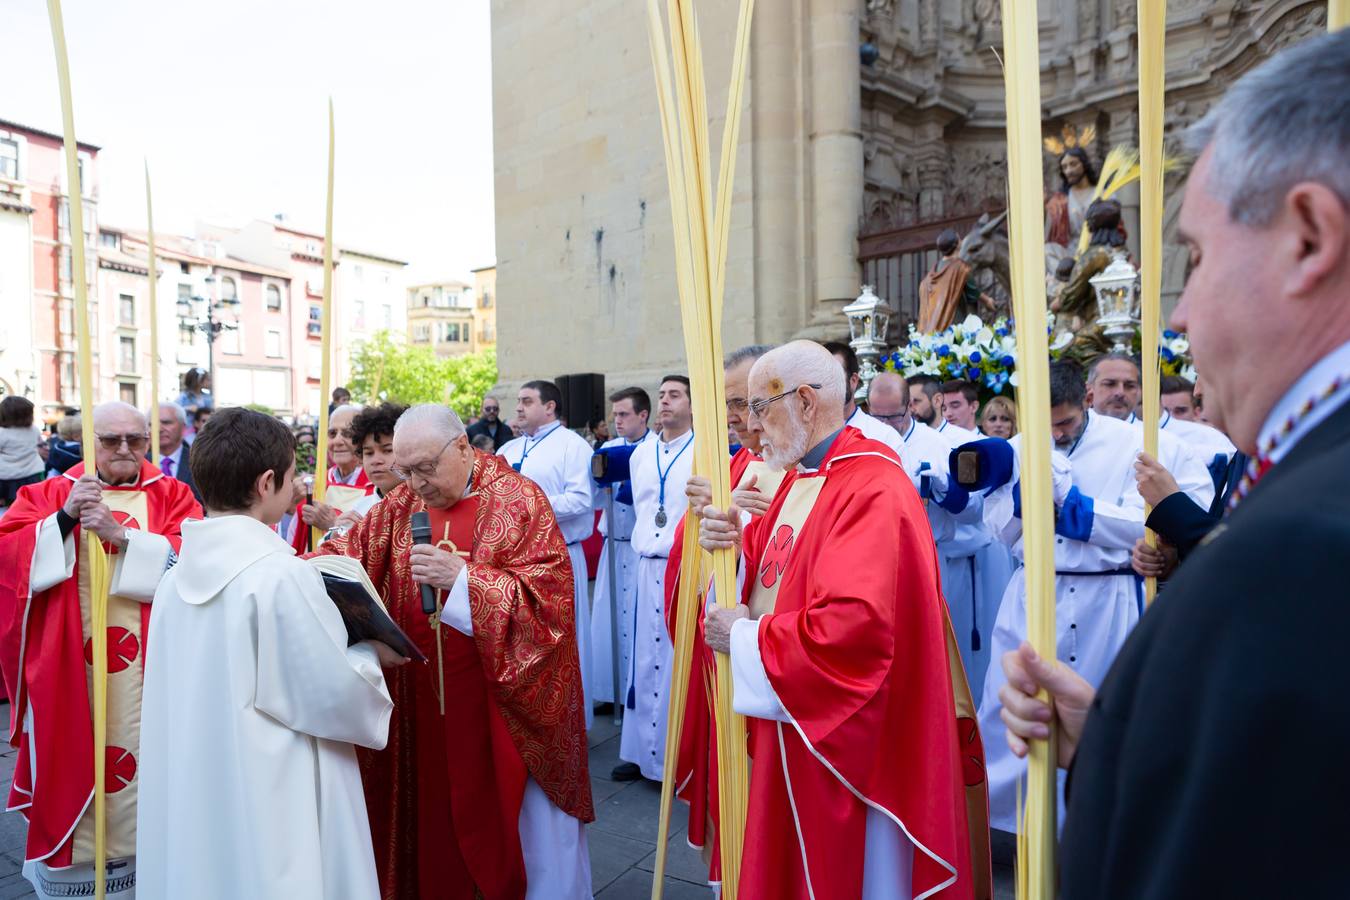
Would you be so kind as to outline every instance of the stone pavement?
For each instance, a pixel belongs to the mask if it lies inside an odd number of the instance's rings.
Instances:
[[[589,736],[591,781],[598,820],[588,830],[595,900],[649,900],[655,856],[660,786],[647,781],[615,783],[608,776],[618,761],[619,733],[610,716],[597,717]],[[677,802],[671,820],[664,896],[670,900],[708,900],[713,896],[706,885],[706,870],[698,853],[686,845],[686,806]],[[24,819],[16,813],[0,815],[0,900],[34,896],[30,886],[21,873],[25,831]],[[0,753],[0,788],[7,795],[16,751],[6,745]],[[996,869],[996,900],[1009,900],[1013,897],[1010,870]],[[9,704],[0,702],[0,722],[8,723]]]

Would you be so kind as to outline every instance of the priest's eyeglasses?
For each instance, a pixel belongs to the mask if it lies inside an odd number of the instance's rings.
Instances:
[[[792,389],[766,399],[749,401],[748,405],[750,412],[758,418],[762,418],[765,412],[771,404],[793,394],[803,386],[807,386],[817,390],[821,390],[821,384],[811,383],[809,384],[799,385]]]
[[[143,453],[148,446],[149,438],[147,434],[96,434],[97,438],[104,449],[110,451],[118,451],[124,442],[132,453]]]
[[[390,466],[390,471],[399,478],[406,481],[415,475],[425,481],[435,476],[438,470],[440,461],[445,451],[458,437],[449,439],[436,454],[429,460],[407,468],[396,465]]]

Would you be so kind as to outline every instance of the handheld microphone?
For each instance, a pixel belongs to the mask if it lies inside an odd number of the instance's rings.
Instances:
[[[411,530],[414,545],[431,545],[431,527],[428,513],[424,511],[412,513],[411,520]],[[435,590],[431,585],[421,584],[421,596],[422,610],[424,614],[434,614],[436,610]]]

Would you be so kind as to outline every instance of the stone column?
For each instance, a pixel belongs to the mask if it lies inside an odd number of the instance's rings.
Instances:
[[[802,327],[810,313],[803,301],[811,289],[810,274],[804,240],[807,214],[803,172],[804,140],[799,98],[802,87],[801,20],[802,0],[777,0],[770,14],[757,16],[752,29],[749,82],[750,104],[742,127],[752,135],[752,156],[754,268],[754,340],[780,344]]]
[[[807,58],[810,69],[809,146],[811,158],[811,198],[809,225],[814,246],[815,276],[807,324],[799,336],[817,339],[838,337],[848,326],[840,310],[859,295],[860,273],[857,258],[857,234],[862,212],[864,187],[859,48],[859,4],[854,0],[808,0],[809,18]]]

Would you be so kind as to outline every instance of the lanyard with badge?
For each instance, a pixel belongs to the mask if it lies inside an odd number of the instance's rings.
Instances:
[[[521,472],[524,464],[530,454],[531,450],[535,448],[561,427],[561,422],[552,429],[535,441],[532,447],[528,435],[525,439],[521,460],[511,465],[516,472]]]
[[[661,455],[659,447],[660,441],[654,442],[657,446],[656,453],[656,462],[658,473],[659,487],[658,510],[654,518],[655,523],[658,528],[663,528],[668,524],[668,518],[664,506],[665,488],[668,475],[676,462],[694,440],[694,435],[691,431],[690,437],[675,455],[663,471],[661,467]]]

